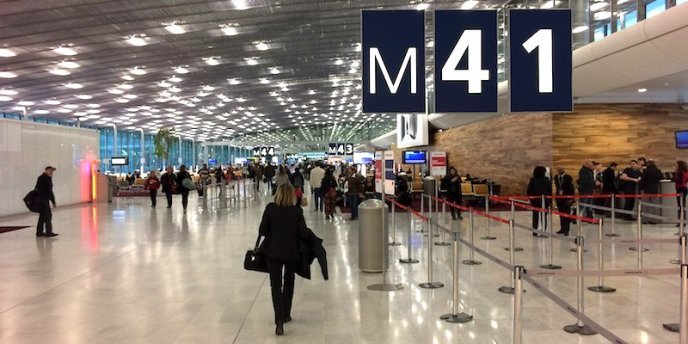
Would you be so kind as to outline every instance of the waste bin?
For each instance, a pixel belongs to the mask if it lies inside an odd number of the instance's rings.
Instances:
[[[383,201],[376,199],[370,199],[363,202],[359,205],[359,267],[362,272],[381,272],[383,264],[383,249],[386,256],[388,254],[387,233],[388,213],[387,206]],[[383,238],[383,230],[384,232],[384,241]]]
[[[423,179],[423,192],[425,195],[436,196],[436,180],[433,176],[428,176]]]

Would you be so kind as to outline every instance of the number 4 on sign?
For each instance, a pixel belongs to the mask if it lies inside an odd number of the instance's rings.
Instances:
[[[441,73],[441,81],[468,81],[468,92],[472,94],[477,94],[482,93],[482,81],[489,81],[489,70],[482,69],[482,30],[465,30],[450,55],[443,67]],[[462,58],[466,53],[468,56],[468,70],[459,70],[458,65]]]
[[[553,93],[553,58],[552,35],[552,29],[540,29],[525,42],[522,45],[527,52],[531,53],[534,49],[538,48],[538,66],[539,88],[540,93]]]

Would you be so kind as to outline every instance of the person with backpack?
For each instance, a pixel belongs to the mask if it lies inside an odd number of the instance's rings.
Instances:
[[[447,190],[447,197],[449,201],[460,206],[462,201],[461,179],[455,167],[450,167],[448,174],[442,179],[442,189]],[[460,210],[450,206],[452,219],[456,220],[457,218],[462,219],[462,215]]]
[[[37,226],[36,237],[54,237],[59,235],[53,232],[52,221],[52,212],[49,204],[52,203],[53,207],[56,207],[55,197],[53,191],[53,186],[52,177],[56,168],[47,165],[42,175],[38,177],[35,189],[38,192],[38,196],[36,200],[38,203],[37,209],[39,214],[39,217]]]
[[[185,214],[187,210],[189,191],[190,193],[189,185],[185,185],[184,181],[187,179],[191,180],[191,176],[187,170],[185,165],[181,165],[180,170],[177,174],[176,179],[177,189],[182,197],[182,201],[183,211]],[[186,184],[189,184],[188,181]]]
[[[149,175],[144,184],[144,188],[149,190],[150,197],[151,201],[151,207],[156,209],[157,201],[157,192],[161,185],[160,180],[157,175],[158,171],[151,171]]]

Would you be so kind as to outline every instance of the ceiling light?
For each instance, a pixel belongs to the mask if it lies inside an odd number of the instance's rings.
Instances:
[[[248,4],[247,4],[246,0],[232,0],[232,3],[236,10],[245,10],[249,8]]]
[[[72,110],[64,108],[60,108],[62,109],[58,109],[57,112],[62,113],[71,113],[72,111]]]
[[[241,83],[238,79],[234,78],[227,80],[230,85],[239,85]]]
[[[259,42],[256,42],[254,43],[256,48],[257,49],[261,51],[265,51],[269,49],[269,45],[262,41]]]
[[[215,89],[214,87],[209,85],[206,85],[202,87],[203,90],[209,92],[214,90]]]
[[[168,24],[163,23],[163,25],[166,25],[165,28],[167,31],[173,34],[183,34],[187,31],[177,22],[172,22],[174,23]]]
[[[0,96],[0,101],[4,102],[11,101],[12,99],[11,97],[7,96]]]
[[[643,93],[647,91],[647,89],[645,88],[642,88],[638,89],[639,94],[640,93]]]
[[[272,67],[270,70],[270,73],[274,75],[279,74],[280,74],[280,70],[276,67]]]
[[[128,103],[129,101],[128,99],[124,98],[119,98],[115,100],[115,102],[122,103]]]
[[[254,58],[245,58],[246,64],[249,65],[253,66],[258,64],[258,60]]]
[[[137,66],[130,70],[130,73],[136,75],[143,75],[147,74],[147,73],[143,67],[139,67]]]
[[[123,94],[124,92],[123,90],[116,88],[111,88],[113,89],[109,89],[108,92],[112,94]]]
[[[58,66],[63,67],[61,68],[75,69],[80,67],[81,66],[77,63],[73,61],[65,61],[58,63]]]
[[[599,21],[609,19],[611,16],[611,12],[609,11],[601,11],[599,12],[595,12],[594,15],[594,19]]]
[[[599,10],[608,6],[608,3],[606,2],[595,2],[591,4],[590,3],[589,10],[595,12]]]
[[[238,29],[237,31],[238,24],[223,24],[219,25],[220,29],[224,35],[230,36],[234,36],[239,34]]]
[[[335,60],[334,64],[338,66],[341,65],[345,64],[343,63],[345,62],[341,59],[336,59],[338,60]]]
[[[218,65],[220,64],[219,57],[205,57],[207,58],[203,58],[204,62],[208,65],[213,66]]]
[[[62,85],[66,88],[73,89],[79,89],[83,88],[83,85],[78,83],[73,83],[71,82],[64,85]]]
[[[126,74],[122,76],[122,79],[129,81],[133,81],[134,79],[133,77],[127,74]]]
[[[176,93],[182,92],[181,91],[181,89],[175,86],[176,87],[169,88],[169,91]],[[162,93],[161,94],[162,96]]]
[[[70,109],[74,109],[78,108],[78,105],[76,104],[68,104],[64,105],[64,107]]]
[[[71,74],[68,70],[56,68],[55,69],[49,70],[49,73],[56,75],[63,76],[69,75]]]
[[[0,71],[0,78],[16,78],[17,76],[17,74],[10,72]]]
[[[125,36],[127,43],[128,43],[135,46],[143,46],[147,45],[146,39],[146,36],[142,34],[139,35],[137,34],[126,37]]]
[[[87,107],[92,108],[98,108],[101,106],[98,104],[91,103],[87,105]]]
[[[417,10],[421,11],[426,10],[428,9],[430,5],[426,3],[419,3],[416,7]]]
[[[17,103],[18,105],[23,106],[31,106],[35,104],[35,102],[27,101],[21,101]]]
[[[574,33],[575,34],[584,32],[589,29],[589,26],[585,25],[580,25],[582,26],[578,26],[572,29],[572,33]]]
[[[10,96],[17,95],[18,93],[17,91],[6,89],[0,89],[0,95]]]
[[[475,0],[470,0],[468,1],[464,1],[461,6],[461,9],[467,10],[472,9],[478,5],[479,1]]]
[[[77,54],[77,52],[72,48],[64,46],[60,46],[60,47],[53,49],[53,51],[59,54],[68,56],[72,56]]]
[[[137,98],[137,95],[131,94],[124,94],[126,95],[122,96],[128,99],[133,99]]]
[[[54,99],[50,99],[44,102],[47,104],[50,105],[57,105],[61,104],[61,102],[53,98]]]
[[[49,113],[49,111],[45,110],[38,110],[34,111],[34,114],[40,115],[44,115]]]
[[[170,82],[178,83],[182,81],[182,79],[173,75],[174,76],[167,80],[171,81]]]
[[[121,84],[116,87],[122,89],[126,90],[129,90],[133,88],[134,87],[130,84],[128,84],[124,83],[126,84]]]
[[[0,48],[0,57],[11,57],[16,56],[16,53],[9,49],[5,48]]]
[[[179,66],[175,68],[174,71],[179,74],[185,74],[189,73],[189,70],[184,66]]]
[[[262,84],[268,84],[271,82],[268,79],[264,78],[260,78],[259,81]]]

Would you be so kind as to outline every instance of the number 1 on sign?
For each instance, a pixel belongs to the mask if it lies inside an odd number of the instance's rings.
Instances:
[[[522,44],[525,50],[530,54],[534,49],[538,48],[538,68],[539,90],[540,93],[553,93],[553,58],[552,29],[540,29],[525,42]]]
[[[482,69],[482,30],[465,30],[442,68],[441,81],[468,81],[468,92],[472,94],[478,94],[482,92],[482,81],[489,81],[489,70]],[[458,64],[462,58],[467,52],[468,58],[468,70],[458,70]]]

